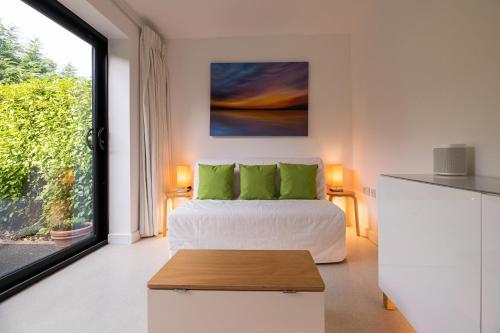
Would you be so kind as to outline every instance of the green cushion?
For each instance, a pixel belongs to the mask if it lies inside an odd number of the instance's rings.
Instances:
[[[240,194],[239,199],[250,200],[271,200],[276,198],[276,181],[276,173],[277,165],[240,165]]]
[[[288,164],[284,163],[280,163],[280,199],[317,199],[316,184],[316,178],[318,165]]]
[[[231,200],[233,199],[233,181],[235,164],[225,165],[207,165],[199,164],[198,167],[199,182],[197,199],[204,199]]]

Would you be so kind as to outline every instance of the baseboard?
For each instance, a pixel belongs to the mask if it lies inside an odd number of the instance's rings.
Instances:
[[[378,245],[378,232],[375,230],[368,230],[368,239],[376,245]]]
[[[108,242],[109,244],[120,245],[128,245],[133,243],[139,240],[140,239],[140,235],[138,231],[136,231],[132,233],[116,233],[108,234]]]

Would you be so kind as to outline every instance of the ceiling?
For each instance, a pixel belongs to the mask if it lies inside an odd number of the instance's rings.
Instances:
[[[352,13],[352,0],[119,0],[125,3],[145,22],[151,25],[166,38],[198,38],[248,36],[277,35],[295,35],[349,33],[351,27]]]

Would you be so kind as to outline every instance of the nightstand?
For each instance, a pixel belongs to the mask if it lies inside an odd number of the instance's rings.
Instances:
[[[163,208],[163,229],[162,233],[163,237],[166,237],[167,233],[167,222],[169,213],[175,208],[175,203],[176,199],[180,199],[191,200],[193,195],[193,191],[191,189],[190,191],[182,192],[172,191],[167,193],[166,196]]]
[[[357,199],[354,191],[344,191],[346,190],[335,192],[336,191],[332,191],[328,190],[327,195],[330,201],[335,197],[348,197],[353,199],[354,204],[355,218],[356,232],[357,236],[360,236],[359,220]]]

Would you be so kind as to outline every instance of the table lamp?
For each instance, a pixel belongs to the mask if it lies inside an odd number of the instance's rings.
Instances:
[[[343,190],[343,166],[340,164],[333,164],[335,165],[330,165],[328,175],[329,180],[330,190],[334,192],[342,192]]]
[[[189,192],[191,189],[191,176],[190,167],[187,165],[178,165],[176,169],[176,174],[177,192]]]

